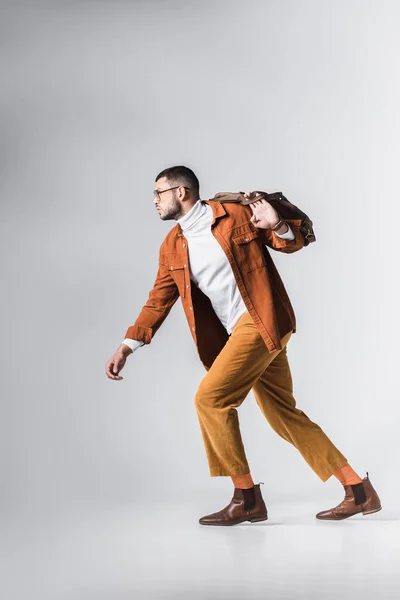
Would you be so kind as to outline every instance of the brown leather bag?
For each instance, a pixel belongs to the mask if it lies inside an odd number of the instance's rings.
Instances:
[[[229,192],[218,192],[210,201],[215,200],[222,203],[227,203],[232,202],[247,205],[254,202],[256,194],[261,194],[261,196],[273,206],[278,213],[281,219],[301,219],[300,229],[304,236],[304,244],[306,247],[309,243],[317,241],[313,228],[313,223],[309,217],[302,211],[298,207],[293,204],[280,192],[269,193],[261,191],[254,191],[249,199],[244,197],[244,192],[233,193]]]

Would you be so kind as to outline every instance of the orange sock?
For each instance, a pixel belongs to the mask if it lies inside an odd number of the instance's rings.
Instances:
[[[336,478],[341,482],[343,486],[348,485],[354,485],[360,483],[363,481],[358,475],[351,467],[347,462],[345,465],[333,473]]]
[[[250,473],[248,473],[248,474],[236,476],[231,476],[235,489],[236,488],[244,489],[254,487],[254,483],[252,477]]]

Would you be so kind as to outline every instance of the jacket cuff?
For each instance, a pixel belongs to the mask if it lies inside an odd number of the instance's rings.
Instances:
[[[290,228],[294,235],[293,239],[285,239],[278,235],[270,229],[265,231],[267,236],[273,236],[269,238],[273,241],[273,245],[278,248],[282,248],[286,246],[295,246],[299,244],[302,245],[304,241],[300,228],[302,221],[301,219],[284,219]]]
[[[128,338],[142,342],[145,344],[149,344],[151,341],[153,333],[151,327],[146,327],[134,325],[128,328],[125,334],[125,338]]]
[[[273,233],[277,236],[282,239],[291,240],[295,239],[295,235],[289,224],[285,221],[286,222],[288,227],[288,231],[285,232],[280,234],[275,231]]]

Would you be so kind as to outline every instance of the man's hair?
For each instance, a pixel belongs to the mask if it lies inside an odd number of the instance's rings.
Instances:
[[[171,186],[180,185],[190,188],[193,192],[195,196],[199,196],[199,181],[194,172],[189,168],[185,166],[179,165],[177,166],[173,166],[165,169],[158,174],[155,180],[157,182],[161,177],[166,177],[168,181]]]

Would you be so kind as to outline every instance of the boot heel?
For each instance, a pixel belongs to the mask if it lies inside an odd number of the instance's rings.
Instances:
[[[252,522],[256,522],[263,521],[268,519],[268,516],[264,516],[266,517],[256,517],[248,519],[248,520]]]
[[[372,514],[377,512],[381,510],[382,508],[382,506],[378,506],[380,507],[372,510],[366,511],[362,511],[362,514],[365,515]]]

